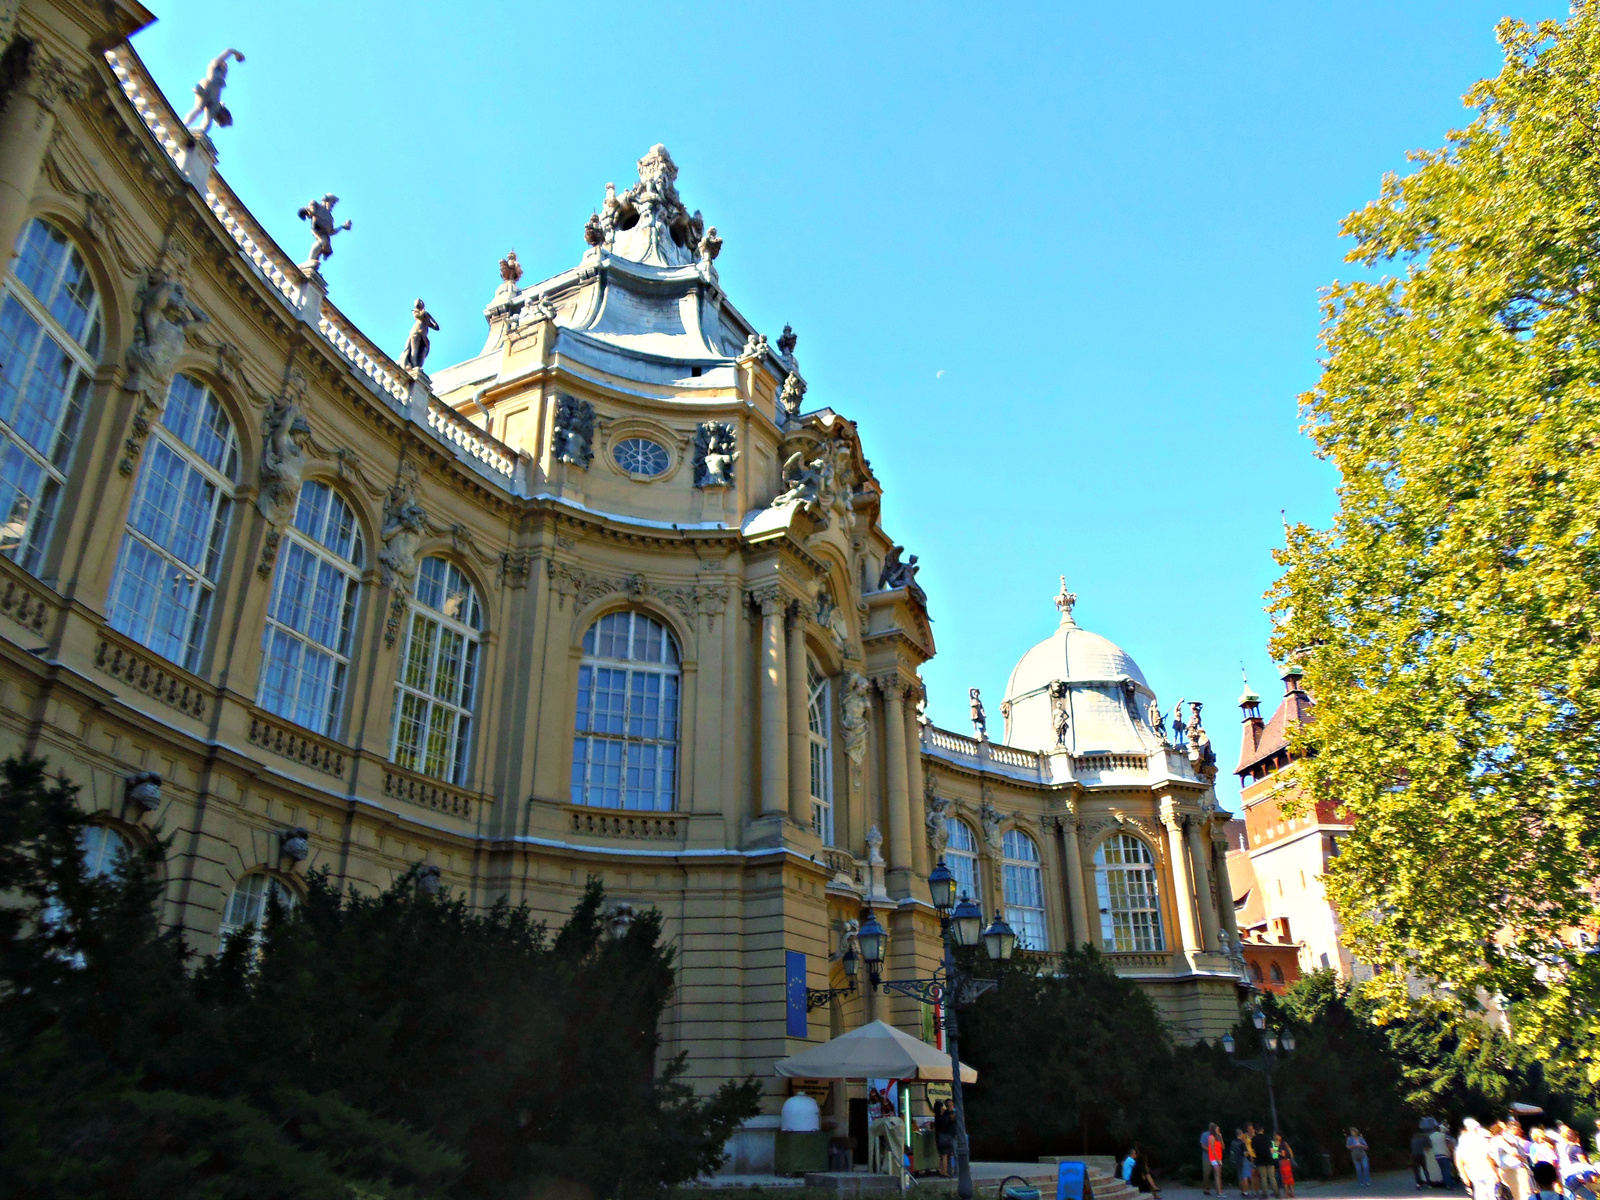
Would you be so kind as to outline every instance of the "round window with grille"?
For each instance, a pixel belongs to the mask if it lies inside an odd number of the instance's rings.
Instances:
[[[667,451],[654,441],[638,437],[625,439],[617,443],[613,449],[613,457],[618,466],[632,475],[649,477],[663,474],[669,467],[670,461]]]

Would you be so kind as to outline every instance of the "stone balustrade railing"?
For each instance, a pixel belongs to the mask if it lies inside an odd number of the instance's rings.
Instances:
[[[498,473],[509,478],[515,475],[516,454],[510,447],[448,407],[436,401],[430,401],[427,420],[430,427],[443,439],[455,445],[466,454],[485,464]]]
[[[278,247],[220,176],[212,171],[205,185],[205,202],[257,272],[283,299],[286,305],[299,315],[304,294],[304,277],[299,266]],[[328,344],[399,408],[405,410],[411,394],[411,381],[404,371],[324,298],[316,325]],[[164,97],[144,73],[135,56],[125,50],[109,50],[104,56],[130,104],[170,159],[177,165],[191,142],[175,113],[168,108]],[[515,477],[517,457],[513,449],[430,397],[425,421],[439,438],[510,486]]]

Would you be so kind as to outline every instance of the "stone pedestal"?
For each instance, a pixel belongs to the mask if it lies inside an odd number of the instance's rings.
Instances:
[[[190,134],[188,144],[179,150],[176,163],[185,180],[203,194],[207,189],[210,176],[215,167],[217,156],[216,148],[206,134]]]
[[[320,322],[323,301],[327,292],[327,285],[316,266],[311,264],[301,264],[302,283],[300,291],[299,314],[302,320],[314,326]]]

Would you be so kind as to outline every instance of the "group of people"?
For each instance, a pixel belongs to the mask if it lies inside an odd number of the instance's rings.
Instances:
[[[1440,1129],[1441,1139],[1449,1147],[1448,1156],[1439,1160],[1441,1186],[1454,1186],[1447,1172],[1468,1183],[1473,1200],[1529,1200],[1537,1195],[1545,1200],[1558,1196],[1594,1200],[1600,1195],[1600,1170],[1590,1158],[1577,1131],[1562,1123],[1525,1130],[1521,1122],[1514,1116],[1485,1127],[1473,1118],[1464,1119],[1459,1136],[1451,1140]],[[1418,1188],[1426,1185],[1423,1176],[1418,1174]]]
[[[1231,1165],[1239,1181],[1241,1197],[1295,1197],[1294,1150],[1280,1132],[1269,1133],[1266,1128],[1252,1123],[1237,1129],[1232,1143],[1226,1142],[1218,1125],[1213,1123],[1202,1133],[1200,1141],[1204,1194],[1223,1196],[1223,1169],[1225,1162]]]

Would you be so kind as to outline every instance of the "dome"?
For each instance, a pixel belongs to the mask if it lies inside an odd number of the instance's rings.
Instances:
[[[1006,743],[1021,748],[1046,751],[1068,750],[1074,753],[1147,753],[1161,744],[1149,721],[1147,708],[1156,698],[1134,658],[1109,639],[1079,627],[1072,614],[1077,597],[1066,590],[1065,579],[1055,603],[1062,616],[1055,632],[1026,652],[1013,670],[1006,691],[1007,713]]]

